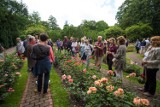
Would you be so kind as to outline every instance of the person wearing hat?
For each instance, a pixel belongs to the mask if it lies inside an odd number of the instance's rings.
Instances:
[[[160,36],[153,36],[151,39],[151,49],[146,53],[145,57],[142,62],[142,65],[145,66],[146,70],[145,68],[146,73],[145,71],[146,75],[146,80],[143,91],[145,92],[143,94],[147,96],[154,96],[156,91],[156,74],[159,69],[160,63]]]

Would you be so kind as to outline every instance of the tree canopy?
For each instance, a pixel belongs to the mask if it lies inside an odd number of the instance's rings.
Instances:
[[[160,35],[160,0],[125,0],[123,4],[120,6],[116,16],[116,18],[118,21],[119,26],[123,28],[124,29],[131,26],[136,24],[141,23],[149,24],[153,29],[153,30],[152,34],[156,35]]]

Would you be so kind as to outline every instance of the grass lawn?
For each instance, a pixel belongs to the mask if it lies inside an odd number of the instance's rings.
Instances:
[[[21,70],[20,69],[21,75],[17,80],[14,85],[13,88],[15,91],[16,92],[14,92],[9,96],[2,102],[0,103],[0,107],[19,107],[21,101],[22,95],[23,97],[23,92],[24,92],[28,77],[27,66],[27,61],[25,61],[23,66]]]
[[[53,98],[53,102],[55,107],[70,107],[69,97],[67,92],[63,85],[62,84],[61,79],[57,73],[54,68],[52,68],[50,76],[51,83],[50,87],[52,96]]]

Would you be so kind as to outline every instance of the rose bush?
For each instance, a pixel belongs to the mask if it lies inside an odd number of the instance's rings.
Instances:
[[[0,81],[0,100],[2,100],[10,94],[10,93],[15,91],[12,87],[14,83],[15,81],[16,83],[16,78],[21,75],[20,74],[19,70],[22,66],[23,64],[22,60],[17,57],[13,55],[7,55],[6,58],[5,62],[1,62],[0,65],[0,78],[1,76]]]
[[[102,75],[95,70],[94,69],[90,70],[85,69],[85,66],[79,57],[71,57],[67,52],[61,53],[57,52],[59,53],[55,53],[56,58],[59,62],[58,63],[60,71],[61,69],[62,76],[62,80],[68,90],[70,94],[71,99],[81,104],[80,106],[87,107],[131,107],[136,106],[133,100],[135,97],[135,95],[131,93],[126,91],[120,87],[117,83],[112,81],[113,76],[114,76],[112,71],[107,71],[108,75],[109,73],[108,77],[102,77]],[[145,105],[140,105],[142,106],[146,106],[147,104]]]

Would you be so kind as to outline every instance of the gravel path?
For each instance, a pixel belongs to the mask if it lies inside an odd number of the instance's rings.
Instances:
[[[16,47],[11,47],[13,48],[6,49],[5,51],[7,54],[11,54],[16,51]]]

